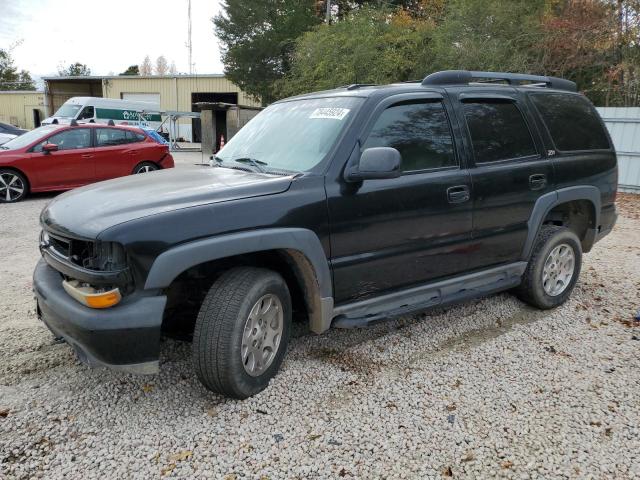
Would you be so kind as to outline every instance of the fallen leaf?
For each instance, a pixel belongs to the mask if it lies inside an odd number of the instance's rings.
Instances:
[[[308,436],[309,441],[310,440],[315,440],[321,437],[323,435],[319,434],[312,434]]]
[[[446,410],[451,412],[452,411],[456,410],[457,407],[455,403],[453,403],[446,406]]]
[[[339,471],[339,475],[340,477],[344,477],[349,473],[344,469],[346,468],[341,468],[341,470]]]
[[[214,417],[217,415],[217,411],[216,408],[212,407],[206,410],[206,414],[210,417]]]
[[[462,382],[458,379],[457,379],[452,386],[452,388],[456,388],[456,389],[460,387],[462,384]]]
[[[461,459],[462,462],[469,462],[474,460],[475,458],[474,453],[470,451],[466,453]]]
[[[173,463],[186,460],[193,456],[193,452],[190,450],[185,450],[180,452],[173,454],[168,457],[169,461]]]
[[[501,462],[501,468],[504,469],[510,469],[513,465],[514,464],[510,461],[508,460]]]
[[[154,386],[151,384],[145,384],[142,386],[142,390],[146,393],[150,393],[152,391],[153,391]]]
[[[167,466],[162,468],[160,473],[161,473],[162,476],[167,475],[173,471],[176,467],[176,464],[173,463],[168,465]]]
[[[590,424],[592,426],[600,426],[603,424],[599,421],[591,421]]]
[[[8,408],[4,408],[6,409],[0,409],[0,417],[2,418],[6,418],[10,412],[10,409]]]
[[[453,472],[451,467],[449,465],[442,470],[442,475],[446,477],[453,477]]]

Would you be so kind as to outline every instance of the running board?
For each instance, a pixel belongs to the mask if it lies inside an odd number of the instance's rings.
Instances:
[[[447,305],[498,292],[517,286],[521,283],[521,277],[527,267],[527,262],[518,262],[497,267],[434,283],[424,285],[336,307],[332,327],[339,328],[364,328],[383,321],[418,312],[434,307]]]

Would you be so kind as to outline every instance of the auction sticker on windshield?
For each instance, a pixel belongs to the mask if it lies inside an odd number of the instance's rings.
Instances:
[[[322,108],[318,108],[311,114],[309,118],[314,119],[332,119],[341,120],[345,118],[350,111],[350,109],[344,108],[340,108],[324,107]]]

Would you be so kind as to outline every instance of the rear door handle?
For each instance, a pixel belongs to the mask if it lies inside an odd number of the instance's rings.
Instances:
[[[81,155],[81,158],[91,158],[94,156],[91,154],[85,154]]]
[[[546,175],[542,174],[534,174],[529,177],[529,188],[532,190],[540,190],[546,188],[547,182]]]
[[[466,202],[470,200],[470,191],[468,186],[464,185],[457,186],[452,186],[447,189],[447,199],[449,203],[454,204],[458,204]]]

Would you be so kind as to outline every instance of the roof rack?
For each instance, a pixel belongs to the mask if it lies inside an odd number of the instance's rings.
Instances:
[[[366,83],[356,83],[354,84],[346,85],[340,88],[344,88],[348,90],[353,90],[361,88],[362,87],[375,86],[378,84]]]
[[[491,83],[506,83],[507,85],[516,86],[542,88],[550,88],[575,92],[577,91],[576,83],[568,80],[556,77],[542,76],[523,74],[496,72],[469,71],[463,70],[450,70],[448,71],[442,71],[430,74],[422,82],[422,86],[445,85],[474,84]]]

